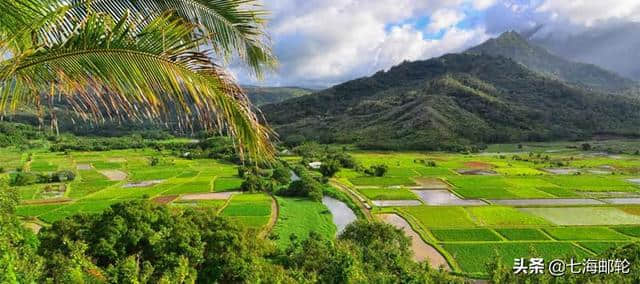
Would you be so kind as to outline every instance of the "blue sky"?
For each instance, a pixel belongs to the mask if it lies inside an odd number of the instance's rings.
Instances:
[[[387,69],[405,60],[421,60],[452,52],[459,52],[508,30],[524,31],[543,24],[540,34],[568,35],[612,22],[640,20],[640,0],[577,1],[557,0],[263,0],[264,7],[271,12],[267,30],[271,39],[274,53],[278,57],[280,64],[278,69],[267,73],[264,79],[259,81],[247,75],[240,66],[232,65],[231,70],[241,83],[274,86],[301,86],[324,87],[372,74],[379,70]]]

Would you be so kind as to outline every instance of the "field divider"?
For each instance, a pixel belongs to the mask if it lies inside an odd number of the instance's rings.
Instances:
[[[509,241],[506,237],[501,234],[493,228],[485,228],[487,229],[494,233],[495,234],[503,241]]]
[[[266,238],[273,229],[274,228],[276,224],[280,214],[279,211],[279,205],[277,200],[273,195],[269,195],[272,200],[271,207],[271,212],[269,221],[267,224],[261,231],[258,235],[259,238]]]
[[[370,221],[375,219],[374,218],[370,210],[368,210],[366,206],[362,200],[367,200],[363,198],[358,196],[352,189],[335,179],[331,179],[329,184],[335,186],[335,188],[343,192],[349,196],[355,204],[357,204],[360,210],[366,218],[366,219]]]
[[[555,238],[550,234],[543,228],[539,228],[537,229],[543,233],[541,234],[543,234],[547,237],[552,240],[559,241],[559,240]]]
[[[406,220],[409,225],[421,238],[424,242],[431,246],[439,252],[445,259],[451,268],[453,272],[463,272],[462,268],[459,265],[451,254],[438,244],[437,240],[427,229],[423,228],[421,224],[411,215],[399,208],[394,208],[395,214]],[[428,236],[428,238],[424,236]]]
[[[596,252],[583,246],[579,243],[576,241],[571,242],[573,245],[583,250],[592,255],[599,255]]]

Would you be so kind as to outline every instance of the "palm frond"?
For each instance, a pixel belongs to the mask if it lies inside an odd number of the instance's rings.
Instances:
[[[205,38],[216,54],[228,59],[235,53],[243,59],[256,75],[261,76],[263,69],[275,66],[275,59],[271,52],[269,41],[265,31],[266,12],[260,9],[260,5],[254,0],[73,0],[69,13],[69,17],[76,18],[82,18],[92,11],[107,13],[117,18],[124,16],[128,11],[141,16],[136,19],[152,19],[167,11],[173,11],[182,18],[197,25],[197,32]]]
[[[236,139],[239,151],[255,160],[270,159],[274,154],[270,139],[273,134],[270,129],[260,124],[246,96],[233,80],[211,61],[209,54],[194,49],[199,43],[189,37],[191,26],[183,20],[167,14],[156,18],[138,32],[134,32],[124,17],[116,22],[110,16],[101,14],[90,14],[63,42],[30,53],[18,54],[0,65],[0,111],[13,110],[18,106],[39,99],[42,91],[54,87],[56,94],[65,98],[82,118],[95,121],[103,121],[107,119],[148,119],[168,121],[171,115],[177,117],[177,123],[181,125],[199,124],[206,128],[223,129]]]

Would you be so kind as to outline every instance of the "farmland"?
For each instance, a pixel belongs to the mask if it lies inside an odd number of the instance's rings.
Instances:
[[[513,258],[538,256],[547,259],[571,257],[580,258],[592,256],[607,249],[636,241],[640,234],[640,185],[637,180],[640,175],[640,156],[629,154],[612,154],[601,152],[579,150],[578,143],[533,143],[525,145],[492,145],[484,153],[454,154],[435,152],[353,152],[355,159],[365,167],[377,164],[385,164],[389,169],[385,177],[373,177],[349,171],[338,173],[337,180],[356,191],[372,208],[370,212],[385,215],[395,213],[407,220],[423,241],[439,251],[447,260],[453,270],[470,276],[483,278],[486,274],[486,263],[498,257],[508,267],[513,265]],[[418,199],[422,201],[421,206],[409,203],[405,206],[398,206],[402,196],[406,201]],[[590,142],[603,148],[607,143]],[[381,200],[392,200],[397,203],[374,202]],[[374,204],[392,204],[383,208]],[[407,189],[416,194],[405,194]]]
[[[396,214],[406,220],[423,242],[436,250],[455,272],[474,277],[486,277],[485,263],[498,258],[508,266],[513,264],[513,258],[538,256],[546,258],[587,257],[638,240],[640,229],[640,156],[583,151],[560,144],[536,144],[535,146],[493,145],[487,152],[462,154],[434,152],[377,152],[355,151],[348,152],[364,168],[382,164],[389,168],[383,176],[374,176],[352,169],[341,169],[331,181],[349,190],[341,194],[372,214]],[[277,248],[286,248],[292,235],[304,239],[312,230],[327,238],[335,238],[336,230],[331,213],[322,203],[305,198],[273,196],[265,193],[250,194],[238,192],[243,180],[238,174],[238,166],[221,160],[209,159],[185,159],[151,149],[119,150],[96,152],[49,152],[42,149],[25,153],[7,147],[0,152],[6,176],[20,172],[46,173],[68,170],[77,175],[73,181],[16,186],[22,201],[16,212],[27,221],[45,225],[78,213],[99,213],[115,203],[128,200],[147,199],[176,208],[195,208],[223,216],[274,242]],[[302,160],[297,156],[285,156],[281,158],[293,166]]]

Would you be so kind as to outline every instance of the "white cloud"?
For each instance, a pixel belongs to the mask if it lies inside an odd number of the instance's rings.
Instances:
[[[473,0],[472,2],[472,6],[477,10],[484,10],[492,6],[496,3],[497,0]]]
[[[270,0],[265,3],[267,9],[273,11],[273,20],[269,27],[281,65],[279,72],[268,77],[268,83],[285,85],[298,84],[317,85],[338,83],[358,77],[369,75],[381,69],[386,69],[405,60],[425,59],[445,53],[459,50],[479,42],[487,37],[483,29],[461,30],[452,27],[465,17],[458,9],[469,0],[428,0],[424,1],[406,0]],[[414,26],[406,23],[412,19],[430,17],[433,21],[425,31],[419,30]],[[431,30],[442,31],[444,36],[440,39],[425,39],[424,32]]]
[[[431,16],[431,21],[427,28],[431,32],[437,32],[443,29],[446,29],[452,27],[462,20],[464,19],[464,14],[460,11],[452,9],[441,9],[434,12]]]
[[[600,21],[604,21],[613,19],[624,20],[640,20],[640,1],[636,0],[578,0],[574,1],[558,0],[546,0],[535,10],[538,12],[549,13],[552,20],[561,19],[566,19],[572,23],[587,26],[591,26]]]

